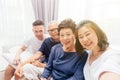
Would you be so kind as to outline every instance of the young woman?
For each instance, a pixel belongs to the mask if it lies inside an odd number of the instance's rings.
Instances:
[[[58,29],[60,40],[61,44],[56,45],[53,47],[52,48],[48,62],[47,66],[44,71],[42,75],[41,76],[40,80],[44,80],[48,79],[49,76],[52,75],[53,80],[84,80],[83,72],[83,68],[87,58],[87,54],[86,52],[84,53],[76,53],[75,44],[76,41],[75,36],[75,29],[76,25],[71,19],[68,19],[64,20],[59,24]]]
[[[105,34],[100,28],[97,24],[89,20],[85,20],[81,22],[80,22],[77,27],[77,34],[79,42],[79,46],[76,47],[79,47],[81,51],[85,49],[89,50],[89,53],[88,58],[85,65],[84,70],[84,72],[85,80],[120,80],[120,52],[114,50],[109,47],[109,44],[107,38]]]

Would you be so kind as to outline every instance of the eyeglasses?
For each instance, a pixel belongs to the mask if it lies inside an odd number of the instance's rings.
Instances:
[[[58,29],[59,28],[54,28],[47,31],[50,32],[57,31]]]

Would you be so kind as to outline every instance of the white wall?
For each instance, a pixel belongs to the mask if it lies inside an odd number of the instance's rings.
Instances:
[[[81,0],[59,0],[59,10],[58,17],[58,21],[60,21],[66,18],[71,18],[77,21],[79,21],[85,18],[85,13],[86,3],[85,5],[86,1],[84,0],[79,1]]]
[[[119,38],[120,32],[120,26],[119,28],[120,22],[120,15],[119,17],[120,11],[120,0],[59,0],[60,4],[59,5],[59,15],[58,20],[59,22],[64,19],[67,18],[71,18],[77,22],[75,23],[77,23],[84,19],[89,19],[94,21],[104,30],[108,37],[110,44],[113,47],[120,50],[120,36]]]

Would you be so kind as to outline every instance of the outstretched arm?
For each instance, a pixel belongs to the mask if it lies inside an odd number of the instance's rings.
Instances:
[[[22,77],[23,73],[22,75],[22,68],[25,64],[30,63],[31,64],[35,62],[37,60],[42,56],[42,54],[39,50],[35,55],[25,61],[24,61],[20,64],[17,66],[15,73],[16,76],[21,77]]]
[[[99,78],[99,80],[120,80],[120,74],[118,74],[110,72],[104,72],[104,74],[103,72]]]
[[[22,45],[20,49],[16,52],[15,59],[14,57],[13,64],[14,64],[18,65],[21,61],[20,56],[21,53],[26,50],[27,47],[24,45]]]

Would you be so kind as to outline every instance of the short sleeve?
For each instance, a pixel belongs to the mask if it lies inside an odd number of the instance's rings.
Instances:
[[[102,66],[101,64],[101,69],[99,69],[99,71],[98,78],[100,74],[107,71],[107,72],[111,72],[115,73],[120,74],[120,58],[119,60],[120,56],[120,53],[114,53],[108,56],[107,57],[104,62]]]

